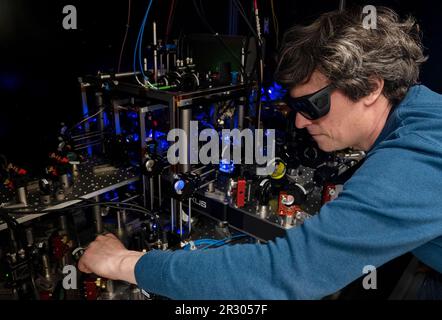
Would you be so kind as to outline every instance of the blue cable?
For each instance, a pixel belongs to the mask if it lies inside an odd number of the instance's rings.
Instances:
[[[225,238],[220,240],[212,239],[200,239],[193,241],[194,246],[207,245],[204,247],[200,249],[207,249],[210,247],[219,247],[227,243],[225,241],[248,236],[244,234],[240,234],[234,236]],[[184,250],[188,250],[189,247],[190,249],[190,242],[183,247]]]
[[[136,66],[137,49],[138,47],[139,41],[141,34],[141,29],[143,25],[143,22],[140,27],[140,31],[139,31],[137,39],[134,50],[133,68],[134,73],[137,78],[136,71],[137,71]],[[144,22],[144,17],[143,20]],[[145,16],[146,18],[146,15]]]
[[[143,80],[146,79],[146,74],[145,76],[144,71],[142,59],[142,45],[144,34],[145,27],[149,11],[150,11],[151,3],[152,5],[153,0],[150,0],[143,22],[141,29],[141,35],[139,41],[138,51],[139,66],[143,76]]]
[[[141,24],[136,43],[134,51],[133,69],[136,77],[136,70],[137,72],[136,65],[137,50],[138,48],[139,61],[139,65],[141,72],[143,76],[143,82],[146,78],[146,74],[145,76],[141,58],[141,56],[142,40],[147,19],[153,0],[150,0],[148,7],[144,16],[142,24]]]
[[[215,239],[199,239],[194,241],[193,240],[193,244],[196,246],[205,245],[210,245],[215,243],[219,241]],[[182,248],[185,249],[190,248],[191,244],[192,243],[188,243]]]
[[[136,63],[136,58],[137,50],[138,48],[139,54],[141,54],[142,40],[142,38],[144,34],[145,23],[146,23],[152,0],[151,0],[149,4],[145,14],[142,21],[138,35],[136,44],[134,52],[134,70],[136,71],[135,67]],[[144,71],[143,68],[141,68],[141,71]],[[142,67],[142,64],[138,65],[141,67]]]
[[[215,239],[199,239],[194,241],[196,244],[197,242],[200,243],[206,243],[208,242],[213,243],[219,241]]]
[[[213,246],[219,243],[221,245],[227,241],[230,240],[237,238],[244,237],[248,236],[244,234],[239,234],[241,235],[238,235],[226,238],[225,239],[219,240],[212,244],[206,247],[205,247],[201,249],[206,249],[210,246]],[[217,247],[219,247],[218,245]]]
[[[212,239],[198,239],[192,242],[196,245],[205,244],[211,244],[219,241],[220,240]],[[189,243],[187,244],[185,245],[188,246],[191,244]]]

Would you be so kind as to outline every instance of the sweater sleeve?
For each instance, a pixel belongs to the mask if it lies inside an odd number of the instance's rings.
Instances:
[[[439,193],[442,188],[442,158],[440,147],[433,145],[416,135],[410,134],[392,141],[385,141],[370,153],[363,165],[344,186],[344,190],[337,199],[323,206],[319,213],[300,226],[288,230],[287,235],[266,244],[244,244],[199,251],[151,252],[144,255],[135,265],[135,274],[138,285],[147,291],[177,299],[318,299],[335,292],[363,275],[363,268],[368,265],[379,266],[398,256],[414,249],[441,235],[442,231],[442,198]]]

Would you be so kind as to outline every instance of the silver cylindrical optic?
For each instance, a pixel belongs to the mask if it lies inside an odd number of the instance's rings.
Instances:
[[[93,207],[93,212],[96,230],[96,233],[99,234],[103,233],[104,229],[103,222],[101,214],[100,206],[98,205],[94,206]],[[99,200],[98,195],[96,198],[95,196],[95,201],[98,202]]]
[[[34,244],[34,240],[33,231],[31,227],[25,230],[26,236],[26,238],[27,246],[30,247]]]
[[[17,198],[18,202],[26,206],[28,205],[27,198],[26,188],[24,187],[19,187],[17,190]]]
[[[190,123],[192,119],[192,110],[189,108],[185,109],[181,109],[180,112],[180,128],[183,129],[186,134],[187,138],[179,142],[183,143],[182,148],[179,150],[183,152],[183,158],[185,159],[185,163],[181,165],[181,172],[185,173],[189,171],[191,167],[190,162]]]
[[[258,209],[258,213],[259,215],[262,219],[266,219],[268,217],[269,211],[269,207],[264,205],[260,205]]]
[[[150,198],[150,207],[152,211],[154,208],[154,181],[152,176],[149,180],[149,184]]]
[[[60,182],[62,186],[63,189],[65,190],[69,188],[70,186],[69,178],[67,174],[64,174],[60,176]]]

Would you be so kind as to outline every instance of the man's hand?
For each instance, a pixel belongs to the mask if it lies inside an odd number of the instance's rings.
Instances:
[[[127,250],[118,238],[114,235],[109,233],[105,235],[99,235],[88,247],[79,261],[78,266],[81,272],[92,273],[113,280],[121,280],[136,284],[134,271],[136,263],[143,254],[142,252],[131,251]]]

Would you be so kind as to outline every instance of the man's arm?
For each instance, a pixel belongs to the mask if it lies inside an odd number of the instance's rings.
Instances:
[[[80,260],[78,266],[80,271],[88,273],[92,272],[109,279],[126,281],[130,283],[136,284],[135,276],[134,272],[136,263],[144,253],[133,251],[128,251],[115,235],[109,233],[105,235],[99,235],[94,242],[91,243]]]
[[[410,135],[382,143],[369,157],[364,164],[346,184],[339,198],[323,206],[319,214],[306,221],[302,226],[288,230],[287,236],[264,245],[246,244],[192,252],[177,251],[173,252],[153,251],[138,258],[135,267],[135,276],[137,284],[147,291],[178,299],[317,299],[333,293],[363,275],[363,268],[367,265],[379,266],[404,253],[412,250],[441,235],[442,229],[442,216],[439,211],[442,206],[442,197],[438,194],[442,188],[442,157],[433,145],[415,135]]]

